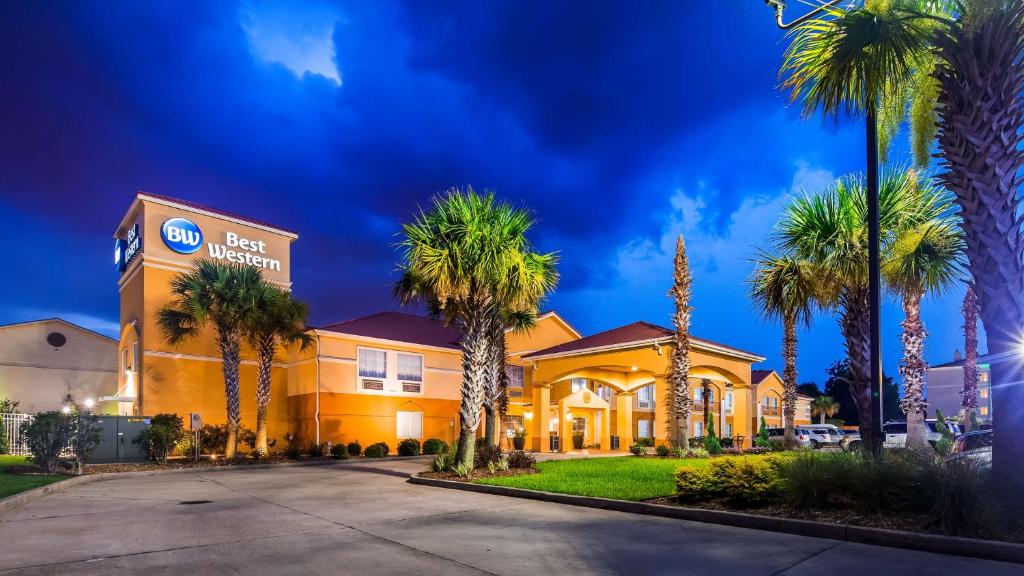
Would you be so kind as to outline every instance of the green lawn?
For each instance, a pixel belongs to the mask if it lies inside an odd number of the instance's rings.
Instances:
[[[56,482],[67,478],[67,476],[57,475],[36,476],[32,475],[18,475],[8,474],[4,472],[6,467],[12,465],[27,464],[27,458],[20,456],[0,455],[0,499],[5,497],[21,492]]]
[[[561,493],[636,501],[673,495],[675,491],[674,472],[681,467],[707,467],[709,459],[641,458],[630,457],[591,458],[551,461],[538,463],[539,474],[478,479],[474,483],[504,486]]]

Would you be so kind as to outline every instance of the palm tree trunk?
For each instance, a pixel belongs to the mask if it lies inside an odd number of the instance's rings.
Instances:
[[[927,334],[920,316],[920,309],[923,291],[918,289],[907,289],[904,294],[902,303],[905,316],[902,326],[903,357],[899,369],[904,385],[904,397],[900,404],[907,419],[906,449],[925,451],[930,449],[925,427],[925,414],[927,410],[927,404],[924,399],[924,382],[927,365],[924,358],[924,341]]]
[[[872,454],[874,435],[873,421],[871,405],[870,335],[868,290],[866,286],[852,286],[843,289],[840,296],[840,305],[841,309],[840,324],[849,363],[848,385],[858,413],[859,421],[859,430],[862,440],[861,445],[866,454]]]
[[[791,450],[798,448],[798,444],[795,433],[796,382],[797,378],[796,361],[797,351],[796,318],[788,314],[784,319],[783,355],[784,362],[783,383],[783,413],[785,421],[784,440],[784,449]]]
[[[821,424],[825,424],[825,417],[826,417],[824,412],[821,412],[819,415],[819,423]]]
[[[264,337],[259,343],[257,352],[258,358],[257,387],[257,419],[255,452],[261,457],[266,456],[269,452],[267,432],[267,422],[268,408],[271,398],[271,385],[272,367],[275,349],[275,340],[272,335]]]
[[[710,402],[709,397],[711,393],[711,382],[707,379],[702,379],[702,386],[703,415],[704,431],[704,435],[709,436],[711,432],[709,428],[710,412]]]
[[[978,311],[978,298],[972,286],[968,285],[962,308],[964,323],[965,350],[963,370],[963,384],[961,392],[961,410],[967,431],[973,431],[973,425],[978,407],[978,374],[977,370],[978,352],[978,337],[977,333]]]
[[[476,432],[480,424],[481,409],[484,402],[484,389],[492,359],[490,355],[488,325],[489,305],[479,305],[469,311],[464,322],[462,339],[460,345],[462,352],[463,376],[461,388],[460,421],[461,431],[458,449],[456,456],[457,462],[472,467],[475,453]]]
[[[1024,81],[1024,3],[1018,0],[1002,5],[995,3],[990,13],[967,23],[962,18],[936,40],[941,63],[936,73],[940,86],[937,109],[939,118],[939,147],[945,171],[940,175],[944,185],[956,194],[965,230],[969,268],[978,297],[990,355],[994,427],[1002,431],[993,436],[993,475],[1011,487],[1024,481],[1024,445],[1016,431],[1024,429],[1024,389],[1018,351],[1021,327],[1024,323],[1024,244],[1018,219],[1020,176],[1024,158],[1019,149],[1024,131],[1024,104],[1019,93]]]
[[[226,409],[228,432],[228,439],[225,451],[225,459],[234,459],[237,453],[237,443],[240,420],[240,401],[239,378],[240,352],[240,337],[237,333],[221,328],[218,332],[218,345],[222,357],[226,402]]]
[[[689,355],[689,330],[691,310],[689,303],[692,285],[692,279],[685,250],[685,240],[680,234],[677,238],[674,262],[673,286],[667,293],[673,299],[675,307],[673,319],[675,330],[675,346],[672,354],[669,381],[671,391],[668,409],[670,419],[669,428],[676,446],[685,449],[689,447],[689,425],[692,408],[692,400],[690,396],[689,379],[690,360]]]

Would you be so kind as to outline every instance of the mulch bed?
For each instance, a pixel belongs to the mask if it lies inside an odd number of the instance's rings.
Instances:
[[[505,471],[495,471],[493,474],[486,469],[475,469],[470,477],[462,477],[453,471],[437,472],[424,472],[419,474],[420,477],[442,480],[448,480],[462,482],[470,482],[484,478],[507,477],[531,474],[537,474],[539,471],[535,469],[512,469]]]

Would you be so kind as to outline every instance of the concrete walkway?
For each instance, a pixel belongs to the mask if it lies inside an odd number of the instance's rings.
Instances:
[[[0,574],[240,574],[244,575],[283,574],[601,574],[859,575],[1023,574],[1023,566],[590,509],[406,484],[406,474],[421,470],[425,462],[397,461],[326,466],[172,474],[108,480],[79,486],[28,504],[0,518]]]

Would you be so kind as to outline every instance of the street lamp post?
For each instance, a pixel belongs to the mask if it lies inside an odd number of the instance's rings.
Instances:
[[[866,158],[867,162],[866,181],[868,239],[869,299],[869,348],[871,387],[871,417],[872,421],[871,450],[876,457],[880,455],[883,441],[882,428],[882,417],[883,411],[880,310],[880,230],[878,201],[879,189],[877,123],[875,98],[871,98],[866,111]],[[767,5],[774,9],[777,26],[781,29],[789,29],[838,4],[842,0],[830,0],[788,23],[784,23],[783,16],[786,5],[784,0],[765,0]]]

